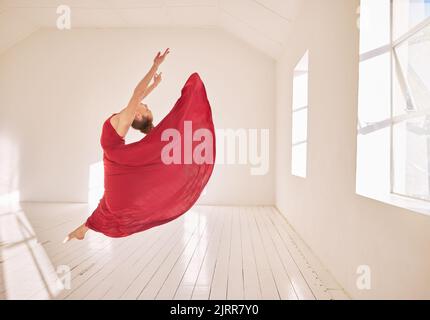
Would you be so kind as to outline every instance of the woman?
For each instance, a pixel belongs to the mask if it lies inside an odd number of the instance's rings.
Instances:
[[[153,123],[153,116],[147,105],[141,102],[161,83],[161,73],[156,72],[169,53],[169,48],[162,55],[159,51],[150,70],[137,86],[127,106],[118,113],[112,114],[104,123],[100,142],[103,148],[104,174],[104,194],[97,207],[87,221],[68,235],[64,242],[74,239],[82,240],[89,229],[99,232],[111,237],[124,237],[173,220],[189,210],[198,198],[212,173],[215,157],[215,136],[211,110],[203,83],[197,73],[192,74],[182,90],[180,98],[166,117],[154,128]],[[187,136],[191,124],[193,129],[191,133],[191,149],[197,146],[194,133],[206,130],[209,134],[196,136],[205,136],[206,147],[204,151],[205,161],[172,164],[165,161],[166,149],[171,142],[174,146],[172,150],[184,153],[190,149],[186,141],[171,141],[165,137],[173,130],[180,136]],[[130,127],[147,134],[140,140],[134,143],[126,144],[124,139]],[[186,157],[183,153],[180,157]]]

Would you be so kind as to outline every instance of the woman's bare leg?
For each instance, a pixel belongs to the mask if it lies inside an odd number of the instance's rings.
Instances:
[[[86,237],[85,236],[86,232],[90,229],[84,224],[83,224],[69,234],[64,240],[63,243],[65,243],[73,239],[82,240]]]

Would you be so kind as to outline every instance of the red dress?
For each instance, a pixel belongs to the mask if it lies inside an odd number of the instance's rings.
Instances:
[[[179,217],[190,209],[200,196],[212,173],[215,160],[215,134],[210,105],[207,98],[205,87],[198,74],[194,73],[190,76],[181,92],[181,96],[167,116],[144,137],[135,143],[127,144],[111,125],[110,120],[114,113],[104,123],[100,140],[104,153],[104,194],[97,207],[86,222],[86,227],[111,237],[124,237],[168,222]],[[166,157],[172,156],[176,155],[176,161],[172,162],[173,156],[166,162]],[[202,157],[193,157],[193,152]],[[175,140],[173,136],[181,138]]]

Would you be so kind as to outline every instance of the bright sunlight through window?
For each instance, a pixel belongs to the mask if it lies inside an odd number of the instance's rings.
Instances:
[[[307,174],[307,137],[308,105],[308,58],[309,54],[307,51],[297,65],[294,71],[293,92],[292,119],[292,174],[296,176],[305,178]]]
[[[430,0],[362,0],[360,10],[360,71],[359,94],[357,160],[357,193],[369,197],[401,206],[399,198],[409,202],[408,208],[430,211],[430,167],[430,65],[428,61],[430,54]]]

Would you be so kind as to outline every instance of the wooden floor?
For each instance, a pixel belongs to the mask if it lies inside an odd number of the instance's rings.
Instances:
[[[86,205],[74,204],[22,203],[20,207],[1,211],[0,218],[0,299],[348,299],[345,294],[291,227],[274,207],[222,207],[196,206],[180,218],[170,223],[126,238],[111,239],[90,230],[85,241],[62,244],[65,235],[86,219],[88,209]]]

